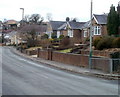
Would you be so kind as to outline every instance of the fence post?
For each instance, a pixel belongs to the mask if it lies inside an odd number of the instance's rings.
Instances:
[[[113,60],[111,58],[109,59],[110,61],[109,68],[110,66],[109,71],[111,75],[113,72]]]
[[[39,57],[39,53],[40,49],[39,47],[37,50],[37,57]]]
[[[48,60],[52,60],[52,49],[50,47],[48,50]]]

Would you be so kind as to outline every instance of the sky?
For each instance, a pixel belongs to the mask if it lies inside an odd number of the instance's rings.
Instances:
[[[13,19],[19,21],[22,19],[22,10],[20,10],[20,8],[24,8],[25,14],[26,15],[36,14],[40,14],[44,18],[45,22],[47,20],[46,17],[47,13],[51,13],[52,15],[52,19],[56,21],[65,21],[66,19],[66,17],[75,18],[77,18],[79,21],[84,22],[88,21],[90,18],[90,4],[91,0],[0,0],[0,20],[8,19],[6,20]],[[93,0],[93,13],[95,14],[99,14],[108,13],[112,4],[117,7],[118,3],[120,0]]]

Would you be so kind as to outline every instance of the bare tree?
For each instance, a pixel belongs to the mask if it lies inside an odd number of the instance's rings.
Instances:
[[[28,24],[26,25],[22,28],[21,28],[19,32],[21,33],[19,34],[22,39],[22,40],[27,41],[27,43],[28,47],[32,47],[36,46],[37,43],[39,39],[38,38],[39,34],[45,32],[46,30],[46,26],[44,25],[32,24]]]
[[[47,13],[46,17],[48,21],[51,21],[52,19],[52,14],[51,13]]]
[[[36,14],[32,14],[29,19],[29,22],[33,24],[41,24],[44,19],[44,18],[40,16],[42,15]]]

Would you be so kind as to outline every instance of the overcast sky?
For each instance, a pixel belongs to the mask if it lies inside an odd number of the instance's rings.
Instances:
[[[0,0],[0,20],[7,19],[13,19],[18,21],[21,20],[22,16],[22,10],[20,10],[20,8],[24,8],[25,10],[25,15],[28,15],[36,13],[39,14],[45,18],[46,21],[46,14],[51,12],[53,20],[64,21],[66,17],[74,18],[75,17],[79,19],[79,21],[88,21],[90,18],[90,1],[92,0]],[[108,13],[111,5],[112,3],[115,6],[117,6],[120,0],[93,0],[93,13],[95,14],[99,14]]]

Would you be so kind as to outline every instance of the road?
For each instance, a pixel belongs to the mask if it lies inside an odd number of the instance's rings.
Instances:
[[[118,95],[118,85],[117,81],[107,80],[104,79],[87,76],[80,75],[76,74],[73,74],[69,72],[67,72],[51,67],[44,64],[37,63],[23,57],[21,57],[11,52],[10,48],[6,47],[0,47],[1,50],[2,48],[2,94],[5,95]]]

